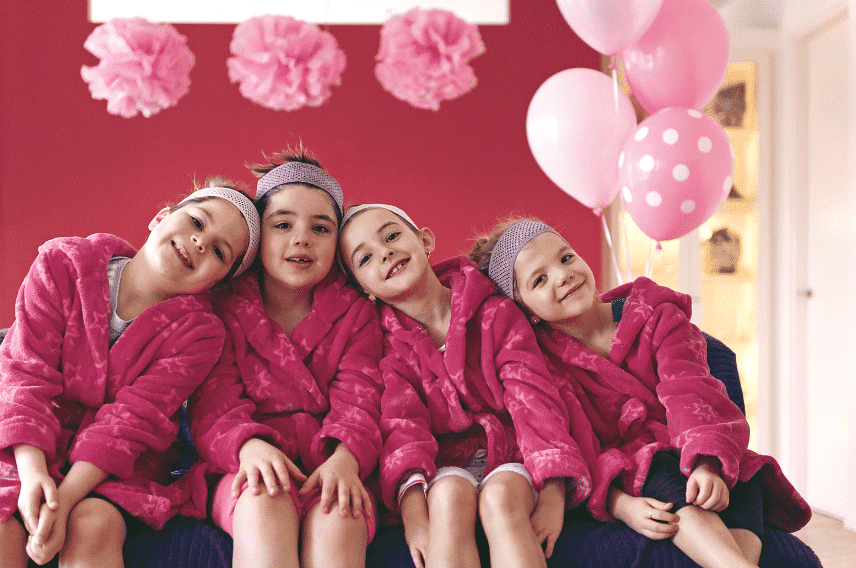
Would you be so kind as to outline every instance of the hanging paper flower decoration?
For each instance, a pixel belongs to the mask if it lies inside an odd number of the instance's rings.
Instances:
[[[472,69],[468,64],[471,59],[485,52],[485,47],[476,25],[470,24],[448,11],[436,9],[424,10],[416,8],[404,14],[391,17],[383,26],[375,73],[382,86],[396,97],[418,108],[438,110],[441,101],[454,99],[465,94],[474,88],[478,82]]]
[[[239,90],[243,96],[260,105],[275,110],[293,110],[306,106],[318,107],[331,95],[331,86],[341,84],[341,75],[346,65],[346,58],[332,34],[321,30],[315,25],[287,16],[266,15],[249,19],[236,26],[230,46],[233,56],[227,62],[230,81],[240,83]]]
[[[95,100],[107,99],[107,112],[129,118],[141,113],[147,118],[175,104],[187,92],[190,84],[189,73],[195,63],[194,55],[186,45],[186,39],[170,24],[153,24],[142,18],[117,18],[98,26],[85,41],[84,47],[101,60],[95,67],[82,66],[81,74]]]

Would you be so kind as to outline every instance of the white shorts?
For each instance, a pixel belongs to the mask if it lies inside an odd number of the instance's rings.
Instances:
[[[439,468],[432,479],[427,483],[426,495],[437,481],[445,477],[458,476],[468,480],[479,493],[491,477],[500,472],[514,472],[524,477],[527,481],[536,503],[538,499],[538,493],[535,489],[533,479],[522,463],[510,462],[499,465],[486,476],[484,474],[486,463],[486,451],[480,449],[465,468],[450,466]]]

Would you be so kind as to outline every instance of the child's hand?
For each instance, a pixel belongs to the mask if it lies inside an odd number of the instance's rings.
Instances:
[[[672,503],[664,503],[652,498],[642,497],[634,497],[623,492],[616,502],[613,515],[638,533],[652,540],[661,540],[673,537],[678,531],[677,523],[679,519],[677,515],[669,512],[672,507]]]
[[[280,488],[286,493],[290,488],[290,480],[289,473],[297,480],[302,481],[306,480],[306,476],[287,456],[274,446],[257,438],[252,438],[243,444],[239,452],[240,466],[232,485],[232,494],[236,497],[240,496],[242,486],[246,480],[253,495],[260,495],[260,479],[271,496],[276,496]]]
[[[427,556],[428,538],[428,516],[427,503],[421,486],[415,485],[406,491],[401,500],[401,514],[405,532],[405,538],[416,568],[425,568]]]
[[[56,511],[58,507],[58,495],[56,483],[48,474],[44,455],[42,451],[32,446],[22,444],[15,447],[15,454],[21,486],[17,504],[26,530],[31,534],[35,532],[39,525],[43,502],[47,506],[46,511]]]
[[[367,517],[372,515],[372,509],[370,497],[359,477],[359,465],[356,458],[344,443],[339,443],[333,454],[320,466],[312,473],[300,491],[301,496],[308,495],[319,486],[321,487],[321,510],[326,514],[330,512],[334,499],[338,496],[338,503],[340,515],[345,518],[349,514],[358,519],[363,512]]]
[[[693,504],[707,510],[718,512],[723,510],[729,505],[729,489],[719,474],[719,462],[714,458],[703,456],[696,461],[696,465],[688,480],[686,492],[686,499],[687,503]]]
[[[539,494],[539,499],[535,509],[530,516],[530,520],[537,539],[542,546],[546,541],[545,557],[550,559],[556,541],[563,527],[565,504],[565,479],[551,478],[546,481],[544,487]]]
[[[58,506],[56,510],[51,509],[43,503],[39,517],[39,522],[37,528],[29,537],[26,547],[27,554],[33,561],[40,565],[47,563],[62,549],[65,544],[67,523],[70,510],[65,506]]]

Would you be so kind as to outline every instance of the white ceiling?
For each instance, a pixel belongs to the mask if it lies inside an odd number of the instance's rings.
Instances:
[[[734,32],[740,29],[752,28],[759,29],[776,29],[780,27],[782,19],[782,10],[783,4],[781,0],[708,0],[717,8],[730,31]]]

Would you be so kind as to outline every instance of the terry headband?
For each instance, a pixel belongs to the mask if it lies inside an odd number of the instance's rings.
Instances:
[[[488,269],[488,275],[497,285],[506,297],[513,299],[514,285],[514,264],[519,253],[532,239],[546,232],[556,232],[550,227],[540,222],[529,220],[525,220],[517,223],[508,228],[497,241],[493,247]]]
[[[246,270],[254,262],[260,239],[260,223],[259,216],[254,204],[247,196],[233,189],[224,187],[208,187],[196,191],[181,201],[179,206],[191,200],[206,197],[218,197],[228,201],[238,208],[247,224],[250,236],[248,248],[240,265],[233,277],[237,276]]]
[[[337,216],[341,220],[343,213],[343,193],[339,183],[323,169],[308,163],[292,161],[277,166],[262,176],[257,183],[256,200],[260,199],[267,193],[274,188],[284,184],[295,183],[307,184],[322,190],[329,194],[335,203]]]
[[[345,224],[356,214],[367,209],[376,208],[382,208],[394,213],[403,219],[415,231],[419,230],[416,225],[408,215],[404,211],[397,207],[391,205],[376,203],[371,204],[362,204],[353,206],[348,209],[344,216],[341,223],[341,227],[344,228]]]

